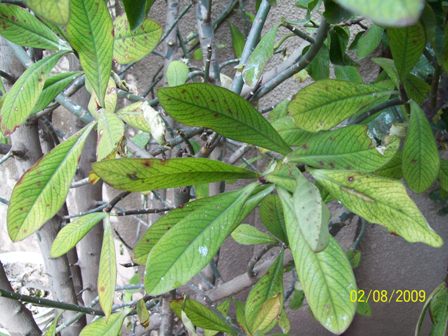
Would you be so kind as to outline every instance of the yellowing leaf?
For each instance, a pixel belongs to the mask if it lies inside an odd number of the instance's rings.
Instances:
[[[371,19],[378,24],[386,26],[406,26],[417,22],[424,7],[424,0],[336,0],[336,2],[345,8],[359,15],[367,17]]]
[[[66,52],[60,52],[53,55],[46,57],[30,66],[15,83],[6,96],[0,113],[1,119],[1,131],[7,135],[13,132],[15,128],[25,122],[28,117],[32,114],[35,105],[38,101],[45,84],[46,77]]]
[[[97,285],[98,289],[99,302],[106,316],[107,320],[110,316],[115,294],[116,281],[117,275],[116,256],[115,247],[111,223],[110,223],[108,215],[103,220],[104,226],[104,232],[100,258],[98,281]]]
[[[124,136],[124,125],[122,121],[118,118],[116,114],[102,110],[98,111],[98,135],[97,156],[97,160],[100,161],[108,157],[116,151],[121,141]]]
[[[112,21],[106,4],[104,0],[70,0],[70,18],[67,27],[67,33],[70,43],[79,55],[81,65],[85,73],[86,78],[98,97],[101,106],[105,106],[104,99],[112,67],[113,46],[114,42]]]
[[[150,53],[157,46],[162,34],[162,30],[161,26],[152,20],[146,19],[143,22],[136,30],[131,31],[127,19],[125,15],[121,15],[115,19],[114,24],[115,34],[114,59],[121,64],[127,64],[139,61]]]
[[[146,117],[145,116],[144,111],[142,105],[146,103],[141,101],[126,106],[121,109],[117,111],[117,116],[129,125],[135,128],[144,132],[151,132],[150,126]]]
[[[7,227],[10,238],[14,241],[21,240],[27,237],[39,229],[44,223],[55,215],[64,203],[77,167],[79,158],[88,135],[95,124],[92,123],[56,147],[33,166],[24,174],[14,187],[11,197],[11,204],[8,208],[7,217]]]
[[[51,252],[51,257],[56,258],[66,253],[74,247],[95,225],[106,217],[106,213],[102,212],[98,212],[85,215],[76,219],[72,222],[68,224],[60,230],[52,245]]]
[[[388,230],[399,235],[409,242],[421,242],[434,247],[440,247],[443,243],[441,237],[435,232],[434,232],[412,200],[408,196],[405,188],[399,181],[367,174],[348,171],[313,170],[312,175],[330,194],[341,202],[347,209],[364,218],[369,222],[385,226]]]
[[[422,192],[429,188],[437,178],[439,171],[440,163],[437,145],[429,122],[423,110],[413,101],[411,104],[411,116],[409,122],[409,126],[405,143],[403,148],[402,165],[403,175],[411,189],[416,192]]]
[[[69,14],[70,0],[44,0],[46,1],[38,0],[26,0],[27,6],[31,8],[35,13],[44,18],[50,21],[60,25],[64,25],[68,22]]]
[[[167,188],[171,188],[200,183],[205,183],[244,178],[256,178],[257,174],[246,169],[233,166],[217,161],[207,159],[193,158],[178,158],[169,160],[151,159],[127,159],[109,160],[98,162],[93,165],[94,172],[102,178],[107,183],[117,189],[131,191],[146,191]]]
[[[281,313],[282,309],[282,299],[280,294],[268,299],[262,306],[256,317],[255,321],[253,323],[252,329],[256,332],[266,332],[273,328],[273,322],[278,319]]]
[[[185,84],[188,79],[189,72],[189,68],[184,62],[175,60],[175,61],[170,62],[167,69],[166,74],[167,81],[169,86],[177,86]]]
[[[314,132],[331,129],[339,124],[346,119],[359,113],[369,106],[380,101],[392,93],[389,89],[379,85],[364,84],[335,80],[321,80],[310,85],[299,91],[289,104],[288,108],[289,112],[294,119],[297,126],[307,131]]]
[[[124,320],[126,316],[126,313],[115,313],[108,318],[102,317],[83,328],[79,336],[116,336],[120,333],[122,326]]]

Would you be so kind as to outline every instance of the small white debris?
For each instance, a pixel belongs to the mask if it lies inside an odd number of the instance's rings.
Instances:
[[[198,251],[200,255],[205,257],[206,255],[207,257],[208,252],[208,248],[204,246],[200,246],[198,250]]]

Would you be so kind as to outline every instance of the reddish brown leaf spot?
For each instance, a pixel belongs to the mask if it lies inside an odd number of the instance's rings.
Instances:
[[[152,162],[149,160],[144,160],[143,163],[144,166],[148,168],[150,168],[152,166]]]
[[[354,176],[350,176],[347,178],[348,182],[352,183],[353,182],[354,182],[355,179]]]
[[[128,172],[127,177],[132,180],[137,180],[138,178],[137,174],[135,172],[133,173],[129,173]]]

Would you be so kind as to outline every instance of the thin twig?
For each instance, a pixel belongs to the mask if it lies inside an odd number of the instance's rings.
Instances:
[[[112,216],[131,216],[136,215],[153,214],[157,214],[166,212],[176,209],[174,208],[165,208],[157,209],[147,208],[142,208],[144,209],[123,210],[110,212]]]

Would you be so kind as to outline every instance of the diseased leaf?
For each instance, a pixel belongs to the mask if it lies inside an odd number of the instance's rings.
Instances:
[[[64,48],[66,46],[53,31],[26,10],[18,6],[9,4],[0,4],[0,35],[14,43],[23,46],[52,50],[58,50]]]
[[[337,199],[349,210],[362,217],[371,223],[379,224],[384,226],[390,231],[402,237],[409,242],[421,242],[434,247],[440,247],[443,243],[441,238],[429,225],[417,207],[407,194],[406,190],[400,181],[390,179],[367,174],[350,171],[313,170],[312,175],[331,195]]]
[[[245,37],[243,33],[239,30],[237,26],[230,24],[230,29],[232,41],[232,45],[234,52],[234,54],[236,58],[240,58],[244,49],[245,41]]]
[[[424,7],[424,0],[334,0],[343,7],[359,15],[367,17],[373,20],[377,24],[385,26],[405,26],[413,24],[417,22]]]
[[[38,101],[44,87],[45,81],[47,76],[60,59],[66,52],[60,52],[53,55],[46,57],[30,66],[20,77],[14,84],[10,91],[6,95],[0,114],[1,120],[1,131],[6,135],[11,134],[15,128],[25,122],[28,117],[32,114],[34,106]]]
[[[125,15],[121,15],[115,19],[114,24],[115,35],[114,54],[114,59],[121,64],[127,64],[139,61],[149,54],[157,45],[162,35],[162,29],[159,24],[146,18],[139,27],[132,31],[129,26]]]
[[[99,300],[101,307],[107,318],[111,317],[112,307],[114,301],[117,273],[115,245],[113,235],[113,230],[108,216],[106,216],[103,222],[104,232],[100,258],[98,280],[98,285],[97,283]]]
[[[268,244],[276,244],[278,241],[271,236],[259,230],[252,225],[244,224],[240,224],[232,233],[232,238],[238,243],[242,245],[247,245]]]
[[[297,223],[297,219],[294,213],[294,204],[291,197],[288,192],[281,188],[277,190],[282,201],[289,244],[296,268],[297,273],[308,303],[313,314],[318,321],[327,329],[333,333],[338,334],[342,334],[349,326],[354,316],[356,308],[356,304],[350,301],[350,290],[356,290],[356,283],[351,266],[344,252],[334,238],[330,237],[328,245],[323,251],[316,253],[311,250],[304,238],[300,228]]]
[[[159,295],[187,283],[191,278],[205,267],[214,256],[226,238],[234,229],[241,219],[240,214],[245,203],[257,185],[252,184],[235,193],[225,193],[211,199],[207,208],[193,213],[184,219],[180,221],[159,240],[147,257],[146,272],[144,282],[146,292],[150,295]]]
[[[283,212],[280,200],[277,195],[268,195],[260,204],[260,217],[263,225],[276,237],[284,242],[287,242],[285,225],[284,220]]]
[[[144,299],[140,299],[137,303],[137,308],[136,306],[137,314],[140,324],[145,328],[148,328],[150,324],[150,314],[147,307],[146,306],[146,302]]]
[[[208,307],[194,300],[190,299],[183,300],[178,300],[172,301],[170,305],[173,310],[177,313],[183,311],[195,326],[201,328],[229,333],[229,334],[234,335],[236,331],[229,324],[224,317],[219,315],[212,310]]]
[[[21,240],[29,236],[40,228],[43,224],[57,213],[65,201],[67,195],[85,142],[90,132],[95,124],[91,123],[82,130],[60,144],[47,154],[26,172],[16,184],[11,195],[11,204],[8,208],[7,217],[7,227],[10,238],[14,241]]]
[[[59,232],[52,245],[50,254],[52,258],[56,258],[62,256],[74,247],[98,222],[102,220],[106,217],[106,213],[102,212],[98,212],[85,215],[76,219],[62,228]]]
[[[273,55],[275,42],[277,31],[277,26],[269,30],[263,37],[251,54],[245,65],[243,72],[243,77],[245,82],[248,86],[253,87],[257,82],[260,78],[268,61]]]
[[[170,62],[167,69],[166,74],[167,81],[169,86],[177,86],[185,84],[188,79],[189,72],[189,68],[184,62],[180,61],[173,61],[171,62]]]
[[[107,158],[112,154],[115,153],[120,143],[124,136],[124,125],[122,121],[118,118],[116,114],[103,110],[98,111],[98,131],[97,160],[100,161]]]
[[[403,80],[415,66],[422,55],[426,42],[424,27],[419,23],[413,26],[402,28],[389,28],[387,32],[389,39],[389,43],[395,65],[401,79]]]
[[[330,235],[329,232],[328,227],[330,219],[330,213],[327,207],[323,201],[319,190],[315,185],[306,179],[302,174],[297,179],[297,184],[296,189],[293,195],[294,208],[297,221],[304,239],[313,252],[319,252],[326,248],[328,244]]]
[[[203,83],[195,83],[169,88],[163,88],[158,91],[160,102],[168,114],[169,114],[179,122],[191,126],[200,126],[210,128],[224,136],[232,139],[249,143],[284,154],[290,151],[289,147],[275,130],[250,103],[238,95],[226,89]]]
[[[362,84],[336,80],[323,80],[314,83],[299,91],[290,103],[288,108],[289,112],[294,119],[297,126],[307,131],[314,132],[322,130],[327,130],[337,125],[346,119],[357,114],[367,107],[390,95],[391,91],[383,86],[377,85]]]
[[[445,336],[447,332],[448,328],[448,288],[443,283],[436,292],[430,302],[429,309],[431,318],[433,325],[431,332],[431,336]]]
[[[101,106],[105,107],[104,100],[112,67],[112,59],[114,39],[114,35],[112,21],[106,4],[104,0],[70,0],[70,18],[67,27],[67,33],[70,43],[78,53],[81,65],[85,73],[86,78],[98,97]]]
[[[411,189],[416,192],[422,192],[429,188],[437,178],[439,173],[440,163],[437,145],[428,120],[424,112],[415,102],[411,102],[411,113],[406,140],[403,148],[402,165],[403,175]]]
[[[44,0],[46,1],[38,0],[26,0],[26,5],[30,8],[38,15],[54,23],[59,25],[63,25],[67,24],[69,17],[70,4],[70,0]]]
[[[126,311],[121,313],[115,313],[108,317],[110,318],[101,317],[95,321],[90,323],[81,330],[80,336],[115,336],[119,335],[120,331],[121,331],[122,325],[126,316]]]
[[[110,77],[107,86],[106,93],[104,99],[104,104],[102,105],[99,100],[95,92],[90,90],[91,96],[88,105],[88,110],[96,120],[100,118],[100,110],[104,110],[111,113],[114,113],[116,108],[118,96],[117,95],[117,89],[115,81]]]
[[[369,136],[367,126],[355,125],[334,130],[317,133],[309,139],[287,156],[289,162],[297,163],[301,163],[320,168],[353,170],[369,172],[374,171],[388,163],[398,150],[400,143],[396,138],[389,146],[376,147],[372,140]]]
[[[147,191],[166,188],[172,188],[200,183],[205,183],[214,182],[232,179],[249,178],[256,178],[257,174],[249,170],[229,165],[222,162],[207,159],[193,158],[176,158],[167,160],[153,159],[129,159],[107,160],[102,162],[98,162],[93,165],[93,171],[106,182],[116,189],[136,192],[137,191]]]
[[[247,298],[245,308],[245,316],[247,325],[254,335],[258,331],[262,331],[267,332],[268,327],[274,320],[278,318],[281,309],[277,308],[276,313],[274,311],[270,316],[266,315],[266,309],[265,304],[270,302],[271,304],[278,301],[279,306],[281,307],[283,303],[283,251],[277,258],[267,272],[257,283],[251,290]],[[273,298],[277,299],[274,301],[269,301]]]
[[[58,74],[51,77],[46,80],[41,94],[33,109],[33,112],[38,112],[46,108],[56,97],[60,93],[71,83],[79,76],[80,76],[80,72],[64,72],[59,74]]]
[[[257,333],[264,333],[270,331],[275,325],[276,320],[278,320],[280,315],[282,311],[282,299],[280,293],[264,302],[253,324],[253,329]]]
[[[144,132],[150,133],[151,131],[150,126],[146,117],[145,118],[144,110],[141,106],[145,103],[140,101],[126,106],[119,110],[116,114],[120,118],[129,125],[135,128]]]

